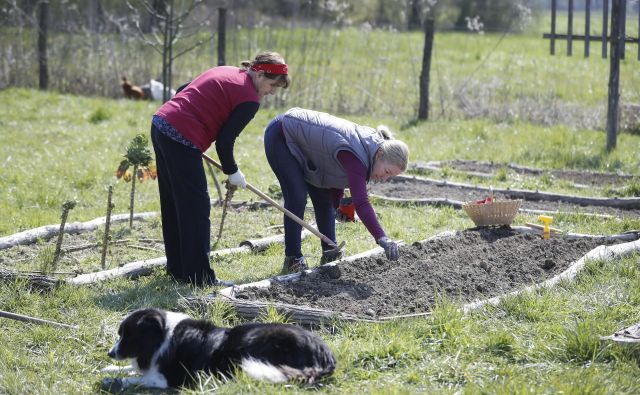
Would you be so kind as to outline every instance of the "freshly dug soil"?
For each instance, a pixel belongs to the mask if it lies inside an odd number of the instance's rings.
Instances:
[[[372,257],[333,266],[322,266],[315,272],[302,276],[299,281],[290,283],[273,282],[269,288],[248,288],[238,291],[235,298],[277,302],[307,306],[352,314],[368,318],[427,312],[434,303],[437,294],[445,294],[457,300],[466,301],[491,297],[548,279],[562,272],[592,249],[604,243],[603,239],[570,239],[558,237],[543,241],[542,236],[517,233],[507,227],[473,229],[462,231],[451,237],[437,238],[401,247],[399,261],[392,262],[383,257]]]
[[[447,185],[439,185],[423,182],[416,182],[404,179],[394,178],[384,183],[369,184],[369,192],[378,195],[388,197],[410,199],[439,198],[444,198],[463,202],[480,200],[487,197],[487,192],[457,186]],[[635,209],[625,210],[613,207],[599,206],[584,206],[568,202],[546,201],[524,200],[520,207],[524,209],[545,210],[565,212],[579,212],[605,214],[623,217],[629,216],[634,217],[640,216],[640,210]],[[508,195],[496,192],[494,195],[498,199],[511,199]]]
[[[468,160],[461,160],[457,159],[430,164],[436,167],[448,167],[458,171],[479,173],[483,173],[489,175],[494,175],[501,169],[505,168],[514,173],[530,176],[539,176],[546,173],[557,179],[568,180],[576,184],[601,187],[608,186],[623,186],[628,183],[633,179],[633,175],[624,174],[570,170],[559,170],[531,168],[504,163],[496,163],[484,161]],[[415,167],[419,170],[422,165],[418,163]]]

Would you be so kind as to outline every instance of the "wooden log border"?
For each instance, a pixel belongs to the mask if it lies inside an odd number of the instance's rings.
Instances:
[[[8,236],[0,237],[0,250],[10,248],[19,245],[27,245],[35,243],[39,239],[47,240],[58,235],[60,224],[51,224],[19,232]],[[101,217],[85,222],[75,222],[66,224],[64,232],[70,234],[75,234],[82,233],[94,230],[99,227],[105,225],[106,221],[106,217]],[[230,206],[236,209],[245,207],[251,210],[263,209],[273,207],[265,202],[249,201],[231,201]],[[145,212],[134,214],[133,220],[145,220],[157,217],[159,212]],[[111,216],[111,223],[124,222],[129,220],[129,213]],[[217,200],[212,200],[211,203],[213,207],[221,205]]]
[[[640,208],[640,198],[636,197],[622,198],[611,198],[585,197],[546,192],[505,188],[493,188],[493,193],[501,193],[507,195],[511,198],[518,199],[541,201],[559,201],[573,203],[581,205],[600,206],[604,206],[625,209],[636,209]],[[444,186],[450,186],[479,191],[488,194],[492,190],[488,187],[447,181],[414,176],[399,175],[392,179],[411,182]]]
[[[419,206],[426,205],[432,205],[436,207],[451,207],[455,209],[460,210],[465,202],[444,198],[433,198],[413,199],[389,197],[387,196],[370,193],[368,197],[386,203],[404,206],[410,206],[415,205]],[[605,214],[582,212],[562,212],[554,210],[545,210],[533,209],[519,208],[518,212],[530,214],[559,214],[588,216],[609,219],[617,217],[609,214]]]
[[[546,173],[564,173],[585,174],[606,177],[610,176],[629,181],[633,179],[637,175],[622,173],[613,173],[573,170],[545,169],[518,165],[510,163],[497,163],[489,161],[467,160],[462,160],[461,163],[466,163],[490,166],[505,167],[521,174],[534,175],[540,175]],[[428,162],[415,162],[408,165],[411,170],[422,171],[442,171],[443,168],[451,164],[447,161],[430,161]],[[483,178],[493,178],[496,174],[477,172],[469,172],[462,170],[453,170]]]
[[[47,240],[57,235],[59,231],[60,224],[51,224],[16,233],[11,235],[0,238],[0,250],[10,248],[19,245],[26,245],[35,243],[39,239]],[[85,222],[75,222],[66,224],[64,232],[70,234],[81,233],[93,230],[106,223],[106,217],[101,217]],[[146,212],[142,213],[134,214],[134,220],[146,220],[157,216],[157,212]],[[124,222],[129,220],[129,214],[119,214],[111,216],[111,223],[120,222]]]
[[[0,268],[0,281],[10,281],[23,280],[28,282],[33,286],[50,290],[64,283],[76,285],[85,285],[100,282],[119,277],[136,278],[140,276],[149,274],[156,268],[166,265],[166,257],[161,257],[127,263],[122,266],[107,270],[79,275],[72,278],[68,278],[64,280],[53,277],[15,272],[7,271]],[[211,251],[210,256],[222,256],[234,254],[241,254],[253,252],[260,253],[267,249],[270,245],[278,243],[284,244],[284,235],[277,235],[275,236],[270,236],[260,239],[250,239],[241,242],[239,247],[230,248]],[[311,233],[305,230],[301,234],[302,239],[308,237]]]
[[[276,302],[250,301],[236,298],[237,292],[247,287],[267,288],[273,283],[284,283],[297,281],[304,275],[320,270],[316,268],[304,272],[274,277],[259,281],[226,288],[219,291],[217,295],[184,298],[182,302],[188,306],[200,307],[220,300],[231,305],[239,317],[247,319],[255,319],[266,314],[269,308],[273,308],[281,314],[287,316],[290,321],[305,325],[329,325],[338,321],[379,323],[399,319],[423,317],[430,315],[430,311],[410,314],[379,317],[375,319],[340,312]],[[587,261],[603,259],[611,260],[640,252],[640,241],[638,231],[620,234],[610,235],[594,235],[575,233],[565,233],[562,237],[574,239],[587,238],[600,238],[604,240],[612,240],[627,241],[626,243],[610,246],[601,245],[592,250],[561,273],[545,281],[487,299],[471,301],[460,306],[465,314],[488,305],[498,305],[503,299],[545,287],[552,287],[564,280],[572,281],[583,268]],[[322,266],[330,266],[347,264],[358,259],[380,255],[384,252],[382,248],[378,247]],[[438,238],[455,237],[459,232],[446,231],[415,243],[422,243]],[[519,233],[541,234],[540,230],[526,227],[514,226],[513,230]]]

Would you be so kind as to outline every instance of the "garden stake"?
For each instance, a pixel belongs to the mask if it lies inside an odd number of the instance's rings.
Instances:
[[[337,245],[329,238],[320,232],[315,228],[275,201],[251,184],[247,183],[246,188],[248,189],[282,212],[291,219],[311,232],[332,248],[332,251],[340,251],[346,243],[344,241]],[[222,166],[209,156],[203,153],[202,155],[205,160],[222,170]]]
[[[105,219],[105,231],[103,239],[103,243],[101,255],[101,266],[102,270],[106,270],[106,254],[108,245],[110,228],[110,222],[112,209],[114,208],[114,204],[112,204],[112,199],[113,187],[109,184],[108,191],[108,200],[107,211]]]
[[[79,327],[75,325],[70,325],[56,322],[23,315],[8,312],[0,310],[0,317],[8,318],[19,321],[32,323],[44,325],[45,324],[67,328],[72,329],[79,329]]]
[[[63,211],[61,216],[61,220],[57,242],[53,259],[51,266],[52,271],[55,271],[59,259],[61,254],[61,247],[63,239],[65,226],[68,216],[69,211],[74,208],[77,202],[74,200],[70,200],[63,203]]]
[[[238,188],[226,181],[226,186],[227,190],[225,196],[223,204],[223,208],[221,220],[216,240],[214,244],[214,249],[218,244],[221,238],[223,230],[224,223],[226,216],[228,207],[236,188]]]

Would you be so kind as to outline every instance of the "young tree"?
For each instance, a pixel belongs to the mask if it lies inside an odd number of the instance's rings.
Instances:
[[[204,18],[197,20],[190,26],[185,25],[189,15],[196,19],[192,12],[204,4],[204,0],[179,1],[169,0],[157,0],[152,4],[145,0],[138,0],[138,8],[130,1],[126,1],[135,16],[134,22],[142,40],[162,55],[162,82],[164,86],[163,95],[163,103],[170,99],[170,88],[172,84],[172,66],[174,60],[212,39],[213,33],[202,39],[190,40],[185,47],[174,53],[175,45],[180,41],[189,41],[188,39],[202,31],[202,27],[208,25],[210,19],[206,14]],[[152,26],[150,34],[145,34],[143,29],[140,25],[140,7],[156,22],[158,26]]]
[[[148,178],[155,179],[157,176],[156,168],[151,163],[153,159],[150,152],[149,148],[147,147],[148,143],[146,136],[142,134],[137,134],[128,147],[125,155],[116,172],[117,179],[123,178],[125,182],[132,182],[130,197],[130,216],[129,225],[132,227],[136,178],[142,182]],[[133,167],[133,172],[129,171],[129,167]]]

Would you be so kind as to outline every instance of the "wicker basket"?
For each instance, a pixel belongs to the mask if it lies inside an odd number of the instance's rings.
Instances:
[[[464,210],[474,222],[476,226],[507,225],[511,225],[511,224],[517,213],[522,201],[520,200],[503,200],[501,201],[495,201],[488,203],[480,203],[468,202],[463,205]]]

